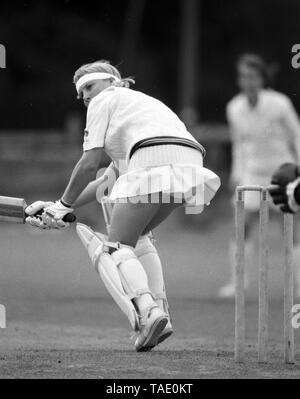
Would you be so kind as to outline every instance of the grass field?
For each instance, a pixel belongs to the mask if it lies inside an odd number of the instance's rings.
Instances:
[[[169,378],[300,378],[300,330],[295,331],[298,364],[286,366],[282,361],[283,341],[282,258],[279,232],[271,228],[271,261],[270,352],[269,363],[262,365],[256,364],[257,308],[257,261],[254,253],[251,261],[250,288],[247,294],[247,344],[248,362],[243,365],[236,365],[233,360],[234,328],[234,301],[216,299],[216,291],[226,280],[228,272],[227,245],[231,227],[231,218],[225,207],[209,208],[192,223],[180,215],[174,216],[157,230],[156,235],[158,248],[165,266],[165,277],[175,330],[175,334],[151,353],[135,353],[130,336],[129,323],[108,295],[102,283],[94,271],[73,228],[64,232],[40,232],[26,226],[7,224],[0,225],[1,258],[0,267],[0,302],[6,306],[7,316],[7,328],[0,330],[0,378],[7,378]]]

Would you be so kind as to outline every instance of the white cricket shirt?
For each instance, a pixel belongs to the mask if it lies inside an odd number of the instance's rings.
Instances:
[[[248,100],[244,94],[239,94],[232,99],[228,104],[226,109],[227,119],[229,123],[233,146],[233,160],[231,178],[238,184],[253,184],[266,185],[270,184],[270,179],[275,170],[283,163],[288,162],[295,162],[300,163],[300,125],[298,117],[292,103],[287,96],[283,94],[270,89],[263,89],[259,94],[258,102],[255,107],[251,107]]]
[[[141,92],[121,87],[110,86],[92,99],[88,107],[87,114],[87,119],[83,147],[84,151],[90,150],[94,148],[103,148],[115,163],[121,160],[127,159],[130,151],[134,144],[143,139],[160,136],[172,136],[181,137],[196,141],[173,111],[160,101]]]

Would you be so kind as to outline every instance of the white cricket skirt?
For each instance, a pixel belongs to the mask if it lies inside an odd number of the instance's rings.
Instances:
[[[129,161],[128,168],[126,172],[118,178],[111,191],[110,198],[112,201],[121,202],[134,201],[138,199],[149,203],[149,194],[151,194],[151,202],[158,202],[158,193],[162,193],[163,203],[174,202],[178,202],[186,207],[186,213],[200,213],[204,210],[204,205],[208,205],[221,185],[220,179],[215,173],[208,169],[203,167],[203,158],[201,152],[193,148],[179,145],[169,144],[138,148],[134,153]]]

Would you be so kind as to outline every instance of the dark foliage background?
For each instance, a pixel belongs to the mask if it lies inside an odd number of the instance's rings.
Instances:
[[[0,42],[7,48],[7,69],[0,70],[0,85],[1,95],[0,108],[1,128],[58,128],[63,126],[65,115],[73,111],[84,113],[76,98],[72,80],[74,70],[84,63],[103,58],[108,59],[119,66],[122,73],[135,76],[137,81],[136,88],[155,96],[164,101],[177,112],[180,105],[179,79],[185,79],[179,74],[181,22],[183,0],[138,0],[140,7],[140,25],[135,33],[130,30],[137,20],[138,4],[128,0],[68,1],[2,1],[0,5]],[[291,46],[300,41],[300,1],[293,0],[199,0],[198,30],[199,40],[197,56],[198,68],[195,104],[200,113],[201,121],[224,121],[224,105],[236,91],[234,79],[234,61],[239,53],[245,51],[258,51],[271,62],[277,62],[280,67],[276,81],[276,88],[290,95],[299,111],[300,107],[299,91],[300,71],[291,68]]]

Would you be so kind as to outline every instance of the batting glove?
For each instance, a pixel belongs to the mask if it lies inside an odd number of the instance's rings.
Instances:
[[[50,206],[54,203],[50,201],[35,201],[35,202],[25,208],[25,212],[27,216],[25,220],[26,223],[29,224],[34,227],[44,230],[50,228],[45,224],[44,224],[41,218],[41,214],[43,213],[44,209],[45,208]]]
[[[64,222],[63,220],[66,215],[73,212],[74,211],[73,207],[64,205],[60,199],[53,204],[46,208],[44,210],[41,217],[44,224],[46,224],[49,228],[60,229],[65,228],[69,226],[69,222]]]

